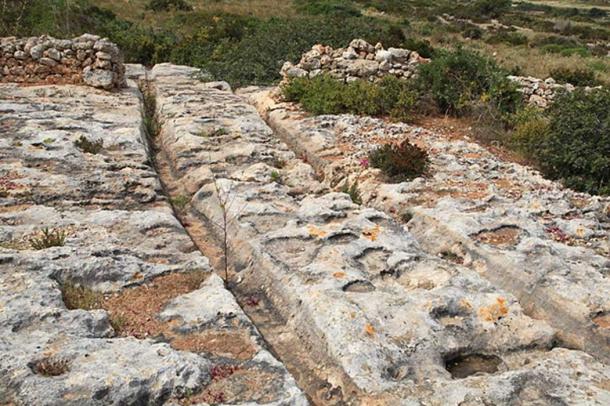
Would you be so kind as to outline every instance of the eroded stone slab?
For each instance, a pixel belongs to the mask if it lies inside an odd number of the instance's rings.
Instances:
[[[268,92],[254,89],[246,92],[278,133],[302,150],[325,176],[326,184],[336,188],[357,182],[364,204],[380,209],[399,219],[407,219],[409,229],[426,250],[450,258],[473,269],[497,285],[516,295],[529,314],[537,318],[547,320],[559,330],[561,339],[570,345],[587,351],[608,361],[610,330],[595,322],[595,317],[607,314],[610,307],[609,261],[610,199],[576,192],[561,188],[559,184],[545,179],[537,172],[525,167],[499,158],[484,148],[466,139],[451,139],[424,129],[403,124],[388,123],[378,119],[348,115],[308,117],[292,105],[280,103]],[[361,159],[380,143],[394,142],[406,139],[429,151],[431,163],[429,174],[409,182],[388,183],[377,169],[362,168]]]
[[[610,394],[603,386],[608,377],[607,368],[585,353],[554,347],[555,331],[544,322],[527,317],[514,296],[494,286],[472,270],[426,253],[403,226],[382,212],[353,204],[346,194],[328,192],[328,187],[316,180],[312,167],[297,159],[241,97],[182,76],[157,74],[154,81],[158,111],[163,127],[159,138],[176,178],[189,184],[191,207],[210,224],[222,224],[223,213],[229,220],[226,224],[238,284],[264,292],[319,361],[328,382],[337,389],[332,398],[369,404],[441,404],[538,402],[552,396],[564,402],[604,402]]]
[[[141,116],[141,95],[132,82],[130,88],[113,94],[76,86],[20,87],[0,84],[0,363],[0,401],[23,405],[89,405],[213,403],[218,404],[308,404],[306,399],[284,366],[269,353],[260,334],[210,267],[208,259],[197,250],[162,193],[160,183],[148,157]],[[79,142],[80,137],[103,145],[96,153]],[[59,242],[52,247],[42,241],[45,228]]]

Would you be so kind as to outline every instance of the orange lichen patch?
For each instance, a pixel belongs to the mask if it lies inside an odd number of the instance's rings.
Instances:
[[[200,284],[209,276],[205,272],[189,272],[187,273],[174,273],[158,277],[143,285],[125,290],[116,295],[104,299],[100,306],[110,313],[111,319],[117,320],[118,334],[122,336],[132,336],[139,338],[154,337],[170,331],[170,326],[157,319],[156,315],[174,298],[199,288]]]
[[[221,357],[228,357],[242,361],[251,359],[256,353],[256,349],[245,331],[230,330],[224,331],[206,331],[183,335],[177,335],[170,341],[170,345],[175,349],[200,353],[207,353]]]
[[[477,159],[482,158],[482,154],[480,153],[467,153],[463,155],[463,158],[468,159]]]
[[[367,323],[364,328],[365,333],[370,336],[374,336],[376,332],[375,328],[369,323]]]
[[[610,329],[610,313],[605,313],[600,315],[599,315],[592,319],[593,323],[594,323],[598,326],[605,329]]]
[[[318,238],[324,238],[327,234],[328,233],[324,231],[313,225],[308,225],[308,227],[307,228],[310,235],[311,236]]]
[[[496,302],[489,306],[481,307],[478,312],[479,313],[479,317],[486,321],[494,322],[500,319],[508,314],[508,308],[506,304],[506,300],[501,297],[496,298]]]
[[[235,404],[244,402],[261,403],[270,403],[276,401],[278,395],[282,393],[282,385],[283,379],[276,374],[256,368],[247,369],[238,367],[226,366],[218,373],[213,372],[221,368],[219,366],[211,368],[212,382],[199,394],[184,400],[182,403],[188,405],[202,403],[216,404],[220,403]]]
[[[369,229],[364,229],[362,233],[364,237],[372,241],[376,241],[378,238],[380,231],[381,233],[381,228],[378,224],[374,227]]]
[[[341,271],[338,271],[333,273],[333,277],[337,278],[338,279],[342,279],[346,277],[346,273]]]
[[[507,226],[503,226],[493,230],[483,231],[473,236],[474,239],[478,241],[486,244],[500,247],[504,247],[513,246],[517,244],[521,233],[519,227]]]

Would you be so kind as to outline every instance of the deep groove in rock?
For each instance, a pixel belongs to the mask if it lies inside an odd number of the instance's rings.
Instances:
[[[287,368],[312,404],[343,404],[342,401],[334,402],[322,401],[334,388],[314,372],[319,367],[318,360],[311,358],[309,349],[302,346],[302,341],[291,330],[287,329],[287,323],[275,309],[273,304],[264,291],[253,292],[230,280],[238,275],[239,265],[229,260],[229,281],[225,280],[225,286],[232,293],[240,307],[253,323],[262,337],[266,348]],[[216,233],[212,231],[214,225],[195,211],[188,208],[190,202],[181,211],[171,204],[176,217],[181,222],[190,238],[202,254],[209,259],[215,272],[224,279],[222,243]],[[147,135],[147,142],[154,168],[159,177],[165,195],[170,203],[175,196],[190,196],[178,180],[158,137]],[[140,83],[141,92],[149,92],[144,102],[152,100],[151,82]],[[144,112],[150,115],[153,110],[145,107]],[[152,127],[162,129],[158,123]]]

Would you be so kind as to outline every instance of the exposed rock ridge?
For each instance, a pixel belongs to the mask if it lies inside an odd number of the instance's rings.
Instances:
[[[315,178],[313,168],[296,158],[244,100],[216,84],[201,83],[191,78],[189,69],[164,65],[153,68],[152,78],[157,97],[157,111],[163,125],[159,141],[169,158],[175,175],[190,191],[190,206],[203,219],[218,224],[226,213],[228,234],[238,285],[261,289],[320,361],[320,374],[325,375],[330,387],[328,402],[366,404],[504,404],[546,401],[550,396],[562,403],[603,403],[610,395],[604,386],[609,370],[586,353],[553,347],[555,332],[545,322],[526,317],[515,297],[484,280],[476,272],[424,252],[405,228],[382,212],[353,204],[346,194],[328,192]]]
[[[284,367],[267,351],[264,341],[219,277],[212,272],[207,258],[202,256],[173,214],[146,153],[141,114],[141,95],[132,81],[126,89],[111,93],[80,86],[50,86],[22,87],[12,84],[0,84],[0,402],[18,405],[71,405],[180,404],[184,403],[304,405],[308,402]],[[39,241],[37,250],[30,239],[41,238],[45,226],[65,240],[51,247]],[[175,295],[170,292],[184,280],[197,283]],[[165,297],[162,301],[146,292]]]
[[[461,139],[452,139],[414,126],[388,123],[378,119],[348,115],[309,117],[293,105],[276,102],[269,92],[253,89],[248,96],[277,133],[303,151],[324,175],[326,183],[337,190],[356,181],[364,203],[408,222],[407,226],[427,251],[451,258],[475,270],[493,283],[515,294],[530,315],[548,321],[559,330],[561,340],[570,346],[582,349],[606,361],[610,360],[609,345],[610,284],[606,276],[610,270],[610,199],[571,191],[543,178],[540,174],[523,166],[502,160],[477,144]],[[378,143],[393,142],[408,139],[429,151],[432,164],[428,175],[403,183],[388,183],[377,169],[363,169],[359,161]]]
[[[6,37],[0,39],[0,82],[13,82],[27,84],[59,83],[64,84],[85,84],[96,88],[111,89],[122,87],[125,83],[122,56],[117,46],[105,38],[89,34],[85,34],[73,39],[57,39],[47,36],[24,38]]]

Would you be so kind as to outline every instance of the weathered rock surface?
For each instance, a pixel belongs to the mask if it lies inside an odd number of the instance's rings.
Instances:
[[[0,82],[14,82],[30,84],[50,83],[77,84],[83,83],[93,87],[106,89],[121,88],[124,84],[124,68],[121,54],[117,46],[106,39],[95,35],[83,34],[82,36],[69,40],[61,40],[48,36],[24,38],[16,38],[12,37],[0,38]]]
[[[24,405],[97,405],[206,403],[223,404],[308,404],[284,366],[267,351],[263,340],[218,276],[212,273],[209,262],[196,248],[168,204],[146,150],[141,113],[141,96],[132,83],[129,88],[113,94],[77,86],[20,87],[9,84],[0,85],[0,403]],[[57,246],[35,250],[31,239],[42,238],[41,231],[46,228],[64,241]],[[91,38],[97,53],[110,51]],[[184,287],[190,277],[197,285]]]
[[[229,92],[179,74],[170,66],[157,66],[152,74],[159,118],[163,125],[158,142],[170,162],[172,175],[190,191],[191,208],[210,224],[222,224],[224,215],[239,290],[261,290],[319,362],[318,372],[332,389],[326,401],[371,404],[476,404],[547,403],[549,398],[561,403],[606,403],[610,396],[606,387],[608,368],[586,353],[553,347],[556,333],[547,323],[526,316],[514,295],[493,286],[473,270],[426,253],[403,226],[382,212],[353,204],[346,194],[333,193],[317,180],[311,167],[300,160],[279,140],[245,100]],[[223,227],[214,228],[222,239]]]
[[[561,188],[557,183],[546,180],[538,173],[523,166],[502,160],[477,144],[463,139],[449,139],[445,136],[404,124],[392,124],[377,119],[347,115],[307,117],[292,106],[275,102],[268,92],[252,90],[248,95],[276,131],[307,156],[317,169],[325,174],[326,184],[336,188],[356,180],[364,203],[407,221],[407,226],[426,250],[452,259],[474,270],[498,286],[516,295],[528,313],[538,319],[547,320],[558,329],[561,340],[571,346],[585,350],[607,361],[610,356],[608,315],[610,311],[610,285],[607,279],[610,263],[609,257],[610,199],[578,193]],[[391,142],[407,139],[428,150],[431,160],[429,175],[397,184],[387,183],[377,169],[363,169],[359,161],[378,143]]]

